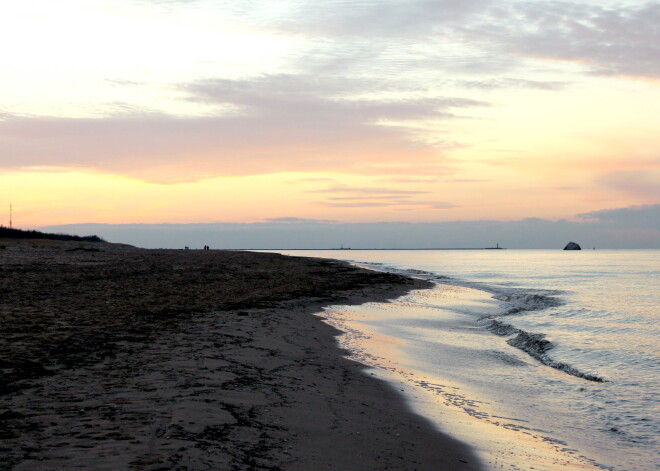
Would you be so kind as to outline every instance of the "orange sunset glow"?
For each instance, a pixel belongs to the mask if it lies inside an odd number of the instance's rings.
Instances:
[[[288,217],[346,222],[432,222],[494,219],[504,221],[533,217],[555,220],[599,210],[658,204],[660,175],[657,112],[660,107],[658,5],[641,1],[568,3],[467,1],[362,2],[358,7],[338,0],[319,4],[304,0],[255,6],[248,2],[61,1],[38,1],[5,6],[0,23],[0,36],[5,47],[0,85],[0,202],[13,203],[15,224],[26,228],[75,223],[154,223],[255,222]]]
[[[660,0],[16,0],[3,2],[0,21],[0,470],[346,471],[647,470],[657,463],[658,322],[660,258]]]

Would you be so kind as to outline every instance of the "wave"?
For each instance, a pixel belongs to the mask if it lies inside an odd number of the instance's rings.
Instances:
[[[439,275],[435,273],[428,271],[416,269],[402,269],[385,265],[379,262],[366,262],[350,261],[355,265],[363,268],[372,269],[376,271],[386,271],[390,273],[398,274],[411,277],[433,281],[436,280],[453,280],[459,283],[460,281],[447,276]]]
[[[525,311],[540,310],[561,305],[563,302],[557,297],[547,294],[531,293],[528,291],[520,293],[510,293],[502,292],[494,294],[493,298],[505,302],[505,314],[514,314]],[[552,292],[554,295],[558,292]]]
[[[606,380],[599,376],[583,372],[568,364],[552,358],[546,353],[556,346],[550,341],[546,339],[546,334],[528,332],[496,319],[503,316],[522,314],[531,311],[537,311],[560,306],[565,302],[559,297],[563,292],[555,290],[545,290],[525,289],[491,285],[479,282],[469,281],[454,278],[427,271],[415,269],[399,269],[391,267],[386,267],[379,263],[368,263],[359,265],[379,271],[387,271],[432,281],[438,284],[446,284],[481,290],[492,294],[494,299],[501,301],[500,307],[502,311],[495,315],[486,316],[477,320],[478,324],[483,326],[495,334],[502,336],[514,336],[506,341],[510,346],[520,349],[543,364],[561,371],[573,376],[596,382],[605,382]]]
[[[563,362],[557,361],[546,355],[548,351],[554,348],[554,344],[545,338],[546,334],[531,333],[517,328],[509,324],[496,320],[486,318],[485,326],[492,332],[501,336],[514,336],[506,341],[508,344],[525,352],[545,365],[557,369],[573,376],[579,377],[589,381],[600,382],[605,382],[605,379],[599,376],[583,372],[568,364]]]
[[[564,372],[570,375],[594,382],[605,382],[605,379],[599,376],[583,372],[567,363],[555,360],[546,353],[556,346],[546,338],[546,333],[533,333],[517,328],[510,324],[494,319],[498,317],[546,309],[560,306],[565,303],[557,296],[562,292],[545,290],[527,290],[515,289],[507,292],[491,286],[490,292],[495,292],[493,298],[502,301],[503,312],[495,316],[489,316],[479,319],[478,323],[484,325],[493,333],[503,336],[513,336],[505,342],[510,345],[523,351],[543,364]]]

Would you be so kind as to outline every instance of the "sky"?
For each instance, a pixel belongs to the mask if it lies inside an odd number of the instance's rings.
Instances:
[[[257,223],[292,220],[333,221],[349,224],[543,220],[585,223],[580,215],[660,204],[660,2],[635,1],[391,0],[229,0],[33,0],[29,2],[4,2],[0,21],[0,205],[13,205],[13,226],[29,228],[66,224]],[[3,225],[8,223],[8,210],[0,210]]]
[[[81,224],[48,226],[43,229],[51,232],[84,235],[98,235],[107,241],[125,243],[146,248],[183,248],[200,249],[207,245],[214,249],[327,249],[335,248],[368,249],[471,248],[489,248],[497,246],[510,249],[563,249],[569,241],[575,241],[584,249],[660,249],[660,204],[578,214],[576,220],[531,218],[504,221],[484,220],[410,223],[406,222],[349,223],[338,221],[297,218],[276,218],[260,222],[246,223],[130,224]]]

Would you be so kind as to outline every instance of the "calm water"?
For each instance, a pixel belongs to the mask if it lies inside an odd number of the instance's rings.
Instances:
[[[370,365],[384,377],[399,384],[418,410],[479,449],[490,468],[527,469],[579,469],[597,466],[605,469],[646,471],[658,468],[660,357],[658,346],[658,307],[660,303],[660,251],[547,251],[527,250],[451,251],[343,251],[295,251],[282,253],[350,260],[362,266],[429,279],[437,283],[437,289],[418,291],[394,303],[348,307],[332,306],[325,312],[329,321],[348,333],[341,341],[353,351],[355,357]]]

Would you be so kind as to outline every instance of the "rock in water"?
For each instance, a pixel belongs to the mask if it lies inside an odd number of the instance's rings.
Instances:
[[[580,245],[574,242],[569,242],[565,247],[563,250],[581,250],[581,249]]]

